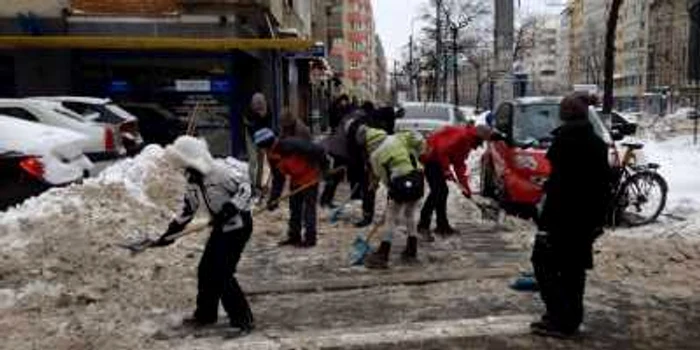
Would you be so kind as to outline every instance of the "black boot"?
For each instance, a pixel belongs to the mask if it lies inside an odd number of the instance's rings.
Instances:
[[[406,247],[402,254],[402,260],[407,263],[413,263],[417,262],[417,237],[413,237],[409,236],[407,239]]]
[[[459,232],[453,228],[448,224],[444,225],[442,225],[437,227],[435,230],[435,234],[439,235],[440,236],[449,236],[458,234]]]
[[[359,228],[366,227],[372,224],[372,218],[368,216],[364,216],[362,220],[361,221],[354,223],[355,227]]]
[[[299,235],[288,235],[288,238],[278,243],[279,246],[292,246],[297,247],[301,246],[302,242],[301,236]]]
[[[389,255],[391,248],[391,243],[387,242],[382,242],[377,250],[369,255],[365,260],[364,264],[366,268],[375,269],[388,269],[388,263]]]

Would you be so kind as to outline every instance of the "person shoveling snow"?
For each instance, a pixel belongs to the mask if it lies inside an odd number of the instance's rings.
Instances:
[[[231,327],[239,329],[244,334],[250,332],[254,327],[252,312],[234,274],[242,253],[252,233],[253,225],[251,213],[252,201],[252,191],[247,165],[232,158],[222,159],[214,159],[209,152],[206,142],[189,136],[182,136],[166,149],[166,154],[184,169],[187,175],[188,185],[184,200],[184,206],[179,216],[171,222],[166,232],[155,242],[153,246],[167,246],[173,243],[183,230],[194,218],[200,203],[199,198],[200,194],[211,216],[212,231],[199,264],[197,306],[193,316],[183,321],[183,326],[197,328],[217,324],[219,299],[229,317]]]

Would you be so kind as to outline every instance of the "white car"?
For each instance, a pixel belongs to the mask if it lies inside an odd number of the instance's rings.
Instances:
[[[400,106],[404,111],[404,116],[396,121],[395,131],[416,131],[422,134],[427,135],[440,128],[449,125],[463,125],[467,123],[466,119],[463,112],[453,104],[443,103],[421,102],[405,102]]]
[[[124,156],[126,152],[119,133],[115,126],[90,121],[66,108],[58,102],[30,99],[0,99],[0,114],[22,120],[44,124],[71,130],[86,136],[81,145],[84,152],[92,161],[110,160]]]
[[[117,126],[126,149],[131,153],[137,152],[144,146],[144,141],[140,133],[138,119],[133,115],[116,104],[109,98],[82,97],[74,96],[56,96],[54,97],[33,97],[33,99],[40,99],[50,101],[59,102],[64,107],[83,116],[89,121],[113,125]]]
[[[5,152],[17,152],[29,156],[37,157],[43,167],[42,180],[51,185],[62,185],[79,180],[86,176],[93,167],[92,163],[83,153],[82,145],[85,143],[86,137],[76,132],[68,130],[0,115],[0,148]]]

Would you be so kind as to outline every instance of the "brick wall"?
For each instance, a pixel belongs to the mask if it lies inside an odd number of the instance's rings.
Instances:
[[[72,0],[71,7],[73,11],[81,11],[86,13],[99,14],[113,14],[136,15],[152,15],[175,12],[179,10],[178,0]]]

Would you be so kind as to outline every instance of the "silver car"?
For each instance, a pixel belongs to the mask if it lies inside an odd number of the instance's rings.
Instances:
[[[396,121],[395,131],[417,131],[424,135],[427,135],[440,128],[449,125],[463,125],[467,123],[464,113],[455,105],[446,103],[420,102],[405,102],[400,106],[404,112],[404,116]]]

